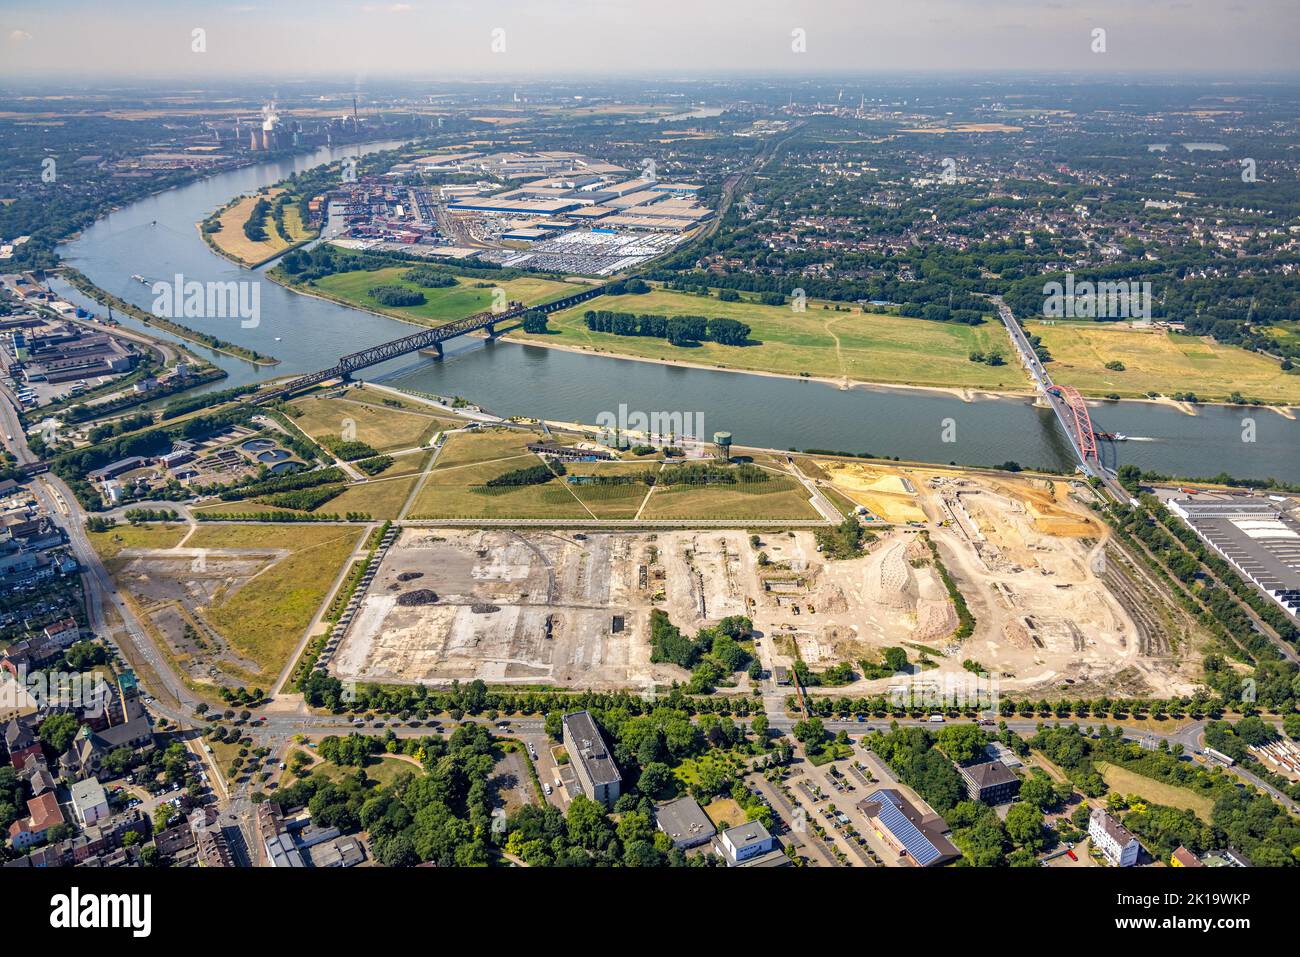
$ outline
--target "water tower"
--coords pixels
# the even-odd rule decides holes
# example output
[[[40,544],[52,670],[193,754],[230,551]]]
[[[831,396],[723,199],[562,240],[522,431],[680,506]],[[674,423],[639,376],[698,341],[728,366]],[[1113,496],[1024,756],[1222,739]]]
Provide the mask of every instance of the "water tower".
[[[729,461],[731,456],[732,435],[730,432],[721,431],[713,433],[713,441],[715,456],[719,461]]]

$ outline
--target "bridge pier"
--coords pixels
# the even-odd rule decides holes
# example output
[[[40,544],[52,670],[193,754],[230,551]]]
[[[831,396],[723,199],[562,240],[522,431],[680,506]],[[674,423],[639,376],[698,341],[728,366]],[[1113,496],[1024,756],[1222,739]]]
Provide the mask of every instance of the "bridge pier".
[[[490,340],[494,340],[496,336],[495,322],[490,322],[483,327],[487,334],[487,338]]]
[[[444,358],[444,351],[442,341],[433,343],[432,350],[436,359],[440,360]]]

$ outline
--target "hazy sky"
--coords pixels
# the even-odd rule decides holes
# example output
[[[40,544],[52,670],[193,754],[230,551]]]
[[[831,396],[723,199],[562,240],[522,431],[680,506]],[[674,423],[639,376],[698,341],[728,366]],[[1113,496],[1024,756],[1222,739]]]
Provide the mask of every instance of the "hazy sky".
[[[0,0],[0,74],[18,79],[62,73],[209,77],[275,73],[481,77],[589,73],[683,75],[741,70],[767,72],[973,70],[1158,71],[1295,73],[1300,66],[1300,0],[757,0],[298,0]],[[206,53],[192,51],[194,28],[206,30]],[[1106,53],[1093,53],[1094,29],[1105,29]],[[805,52],[794,52],[801,29]]]

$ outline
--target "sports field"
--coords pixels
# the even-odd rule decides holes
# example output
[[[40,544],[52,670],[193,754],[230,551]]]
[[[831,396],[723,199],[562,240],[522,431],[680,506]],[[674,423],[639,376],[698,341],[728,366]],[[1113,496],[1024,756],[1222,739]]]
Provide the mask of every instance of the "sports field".
[[[602,297],[550,316],[549,334],[529,335],[516,328],[509,337],[527,341],[552,343],[601,352],[729,368],[860,381],[1010,391],[1028,391],[1029,385],[1013,355],[1013,348],[1001,324],[995,321],[973,326],[862,312],[855,306],[849,312],[825,308],[820,301],[808,301],[806,310],[798,313],[788,306],[768,306],[753,302],[723,302],[715,298],[659,289],[646,294]],[[732,346],[706,342],[692,347],[675,346],[663,339],[590,332],[582,318],[589,309],[669,316],[684,315],[734,319],[750,325],[752,345]],[[1002,367],[969,361],[970,352],[1000,351],[1009,360]]]
[[[1284,404],[1300,403],[1300,376],[1283,372],[1278,361],[1238,347],[1217,343],[1209,339],[1156,330],[1133,329],[1126,324],[1058,321],[1052,324],[1031,320],[1024,324],[1029,333],[1039,335],[1054,360],[1046,367],[1055,381],[1071,384],[1087,395],[1141,397],[1152,391],[1166,396],[1189,392],[1204,400],[1225,400],[1235,391],[1245,398]],[[1105,364],[1116,361],[1123,363],[1124,371],[1108,371]]]
[[[412,267],[401,266],[371,271],[357,271],[330,275],[315,281],[314,291],[378,312],[408,321],[435,326],[490,309],[493,305],[493,290],[498,287],[504,289],[507,300],[516,300],[529,304],[538,304],[576,292],[574,285],[543,279],[527,277],[501,281],[458,277],[456,286],[441,288],[425,288],[400,278]],[[426,300],[422,305],[406,307],[385,306],[369,295],[369,289],[387,285],[396,285],[423,293]]]

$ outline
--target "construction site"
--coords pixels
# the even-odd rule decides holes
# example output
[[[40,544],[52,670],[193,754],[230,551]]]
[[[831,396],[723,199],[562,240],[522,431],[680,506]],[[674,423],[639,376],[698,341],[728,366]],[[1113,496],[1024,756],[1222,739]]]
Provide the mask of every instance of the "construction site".
[[[847,663],[858,676],[850,685],[836,684],[836,692],[877,693],[887,686],[889,678],[865,679],[862,664],[878,665],[885,647],[903,647],[927,677],[967,671],[974,662],[1005,690],[1143,694],[1179,694],[1194,687],[1200,633],[1144,570],[1107,542],[1105,528],[1078,499],[1087,490],[1042,479],[1007,479],[948,470],[871,466],[878,474],[853,477],[879,517],[867,524],[866,546],[859,557],[837,560],[823,552],[812,530],[751,533],[743,529],[604,532],[406,529],[386,557],[331,665],[341,679],[444,684],[456,679],[601,689],[661,687],[687,676],[680,667],[650,663],[649,612],[659,607],[687,634],[732,615],[746,615],[754,622],[756,655],[769,673],[801,661],[815,672]],[[965,638],[944,571],[976,620]],[[822,485],[842,489],[833,466],[817,477]]]

